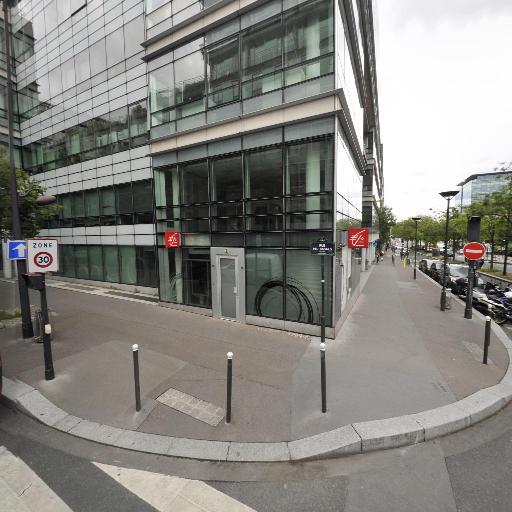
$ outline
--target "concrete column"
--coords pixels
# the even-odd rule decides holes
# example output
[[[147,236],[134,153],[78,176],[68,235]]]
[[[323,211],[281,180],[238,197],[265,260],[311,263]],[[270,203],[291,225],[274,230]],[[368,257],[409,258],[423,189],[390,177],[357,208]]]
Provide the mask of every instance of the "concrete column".
[[[366,248],[362,248],[361,269],[362,271],[366,271],[367,269],[366,261],[367,257],[367,250]]]

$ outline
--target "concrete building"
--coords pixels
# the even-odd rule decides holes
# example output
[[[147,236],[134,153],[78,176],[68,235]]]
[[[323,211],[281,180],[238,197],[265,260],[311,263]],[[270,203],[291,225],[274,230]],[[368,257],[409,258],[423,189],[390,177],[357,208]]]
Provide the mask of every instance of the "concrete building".
[[[57,237],[61,244],[61,278],[85,280],[158,295],[162,304],[228,319],[295,331],[317,333],[320,320],[320,258],[310,254],[310,244],[322,237],[336,244],[336,256],[326,264],[326,310],[328,334],[334,334],[358,293],[362,260],[372,260],[372,248],[365,254],[346,247],[346,228],[353,226],[374,226],[375,208],[383,199],[383,164],[379,122],[372,0],[273,0],[266,2],[246,0],[91,0],[21,0],[11,9],[14,37],[27,43],[15,58],[21,162],[63,204],[60,218],[51,219],[41,236]],[[179,248],[165,248],[164,232],[180,233]]]
[[[458,184],[460,191],[454,198],[454,202],[461,210],[475,202],[481,201],[493,193],[501,190],[506,185],[507,181],[512,175],[512,171],[499,171],[497,172],[474,174],[465,179],[464,181]]]

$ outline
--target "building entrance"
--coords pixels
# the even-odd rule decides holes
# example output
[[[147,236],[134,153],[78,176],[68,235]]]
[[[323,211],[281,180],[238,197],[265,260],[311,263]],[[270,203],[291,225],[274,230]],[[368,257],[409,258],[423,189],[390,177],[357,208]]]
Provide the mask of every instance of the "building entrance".
[[[213,316],[233,320],[241,322],[245,322],[245,272],[244,249],[240,248],[225,248],[211,247],[211,254],[212,303]]]

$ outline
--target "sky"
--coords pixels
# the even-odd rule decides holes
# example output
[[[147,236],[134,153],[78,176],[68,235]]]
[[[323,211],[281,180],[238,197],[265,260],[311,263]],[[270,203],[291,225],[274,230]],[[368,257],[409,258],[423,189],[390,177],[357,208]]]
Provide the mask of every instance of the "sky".
[[[376,0],[375,16],[381,136],[384,147],[385,204],[391,207],[399,219],[417,215],[426,215],[446,207],[446,201],[439,196],[439,192],[458,189],[456,185],[475,172],[491,172],[499,163],[512,161],[512,0]]]

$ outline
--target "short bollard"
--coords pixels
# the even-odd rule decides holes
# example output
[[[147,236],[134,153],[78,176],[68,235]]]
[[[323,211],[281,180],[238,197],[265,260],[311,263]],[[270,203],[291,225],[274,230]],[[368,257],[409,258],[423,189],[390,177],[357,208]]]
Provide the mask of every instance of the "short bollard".
[[[134,373],[135,395],[135,406],[137,412],[141,410],[140,388],[139,373],[139,366],[138,351],[139,349],[137,343],[132,346],[133,355]]]
[[[326,413],[326,378],[325,355],[325,343],[320,343],[321,366],[321,384],[322,406],[322,413]]]
[[[231,412],[232,390],[232,367],[233,353],[228,351],[227,356],[227,386],[226,409],[226,423],[231,423]]]
[[[491,323],[491,318],[488,316],[486,316],[485,333],[484,345],[483,356],[483,364],[487,364],[488,358],[488,350],[490,345]]]

